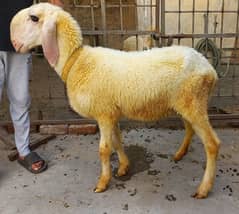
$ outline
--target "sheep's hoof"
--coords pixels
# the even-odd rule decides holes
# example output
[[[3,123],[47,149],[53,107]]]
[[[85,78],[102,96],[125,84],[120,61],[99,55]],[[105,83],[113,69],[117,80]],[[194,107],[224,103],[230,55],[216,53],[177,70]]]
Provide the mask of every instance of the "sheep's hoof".
[[[126,175],[127,174],[129,170],[129,166],[125,166],[127,167],[122,167],[121,169],[121,166],[118,170],[117,174],[114,176],[119,177]]]
[[[176,162],[182,160],[182,158],[186,155],[187,151],[185,152],[178,152],[174,155],[173,160]]]
[[[176,154],[173,158],[174,161],[176,162],[180,161],[183,157],[183,155],[180,155]]]
[[[99,179],[95,189],[94,190],[95,194],[96,193],[104,192],[107,188],[109,184],[111,177],[111,173],[110,171],[110,176],[102,175],[100,177],[100,179]]]
[[[207,198],[207,194],[202,194],[197,192],[194,194],[190,196],[197,199],[203,199]]]
[[[107,189],[105,188],[100,188],[96,187],[95,189],[94,187],[94,192],[96,193],[100,193],[105,191]]]

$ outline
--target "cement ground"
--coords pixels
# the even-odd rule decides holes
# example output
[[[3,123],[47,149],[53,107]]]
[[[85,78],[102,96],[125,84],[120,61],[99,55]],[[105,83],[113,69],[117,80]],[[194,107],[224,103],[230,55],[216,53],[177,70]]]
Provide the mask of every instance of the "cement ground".
[[[0,142],[0,214],[6,214],[122,214],[194,214],[223,214],[239,214],[239,129],[220,129],[216,130],[222,142],[218,162],[215,185],[208,198],[203,200],[196,200],[190,196],[196,189],[203,175],[203,169],[205,165],[205,156],[202,144],[198,138],[194,138],[188,154],[179,163],[170,160],[182,141],[184,132],[180,130],[160,129],[142,129],[123,130],[123,138],[127,152],[130,156],[131,166],[129,175],[120,180],[113,178],[107,191],[103,193],[92,193],[100,172],[100,165],[98,155],[98,147],[99,135],[77,136],[70,135],[59,136],[36,150],[49,162],[49,169],[42,174],[36,175],[31,174],[15,162],[9,162],[7,158],[7,152]],[[117,166],[117,157],[112,155],[112,165],[115,170]]]

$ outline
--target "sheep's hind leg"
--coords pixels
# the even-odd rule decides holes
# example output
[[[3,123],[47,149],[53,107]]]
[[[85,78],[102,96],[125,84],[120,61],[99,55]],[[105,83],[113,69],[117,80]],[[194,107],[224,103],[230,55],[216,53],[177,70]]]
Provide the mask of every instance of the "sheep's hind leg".
[[[122,144],[122,140],[120,130],[118,126],[117,125],[114,127],[113,134],[113,146],[118,155],[119,161],[119,166],[116,177],[117,176],[122,176],[127,174],[129,167],[129,161],[127,155],[126,155]]]
[[[94,190],[97,193],[105,191],[109,183],[112,176],[110,161],[110,158],[112,150],[112,136],[113,128],[114,126],[109,122],[100,122],[99,125],[101,137],[100,139],[99,152],[101,163],[101,174],[96,187]]]
[[[187,152],[191,141],[194,134],[194,131],[191,124],[186,120],[183,119],[183,120],[185,127],[185,133],[186,131],[185,136],[183,142],[178,150],[175,154],[174,156],[174,160],[177,161],[181,160]]]
[[[202,181],[193,197],[200,199],[201,198],[206,198],[208,194],[208,192],[212,189],[215,177],[216,165],[216,161],[219,149],[220,142],[216,134],[213,130],[209,122],[208,116],[206,110],[204,114],[203,114],[199,112],[192,117],[189,119],[191,119],[191,123],[195,132],[201,139],[204,145],[204,150],[205,148],[207,160],[206,167]]]

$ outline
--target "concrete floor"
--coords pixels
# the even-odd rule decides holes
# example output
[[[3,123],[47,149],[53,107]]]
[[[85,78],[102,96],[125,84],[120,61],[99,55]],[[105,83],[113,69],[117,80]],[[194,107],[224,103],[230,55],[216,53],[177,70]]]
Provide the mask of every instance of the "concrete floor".
[[[123,131],[123,137],[127,151],[130,155],[131,163],[130,175],[123,180],[113,178],[107,191],[103,193],[93,193],[93,189],[100,171],[100,165],[98,155],[98,146],[99,134],[84,136],[59,136],[36,150],[49,161],[49,168],[45,173],[38,175],[31,174],[14,162],[9,162],[7,158],[7,152],[0,143],[0,214],[61,214],[116,214],[120,213],[137,214],[188,214],[195,214],[220,213],[235,214],[239,212],[239,129],[216,129],[222,143],[219,158],[215,185],[207,200],[196,200],[190,196],[196,189],[202,177],[205,158],[203,147],[198,138],[194,138],[188,154],[182,161],[175,163],[170,159],[179,146],[184,132],[179,130],[159,129],[133,129]],[[112,155],[112,162],[113,168],[117,167],[116,155]]]

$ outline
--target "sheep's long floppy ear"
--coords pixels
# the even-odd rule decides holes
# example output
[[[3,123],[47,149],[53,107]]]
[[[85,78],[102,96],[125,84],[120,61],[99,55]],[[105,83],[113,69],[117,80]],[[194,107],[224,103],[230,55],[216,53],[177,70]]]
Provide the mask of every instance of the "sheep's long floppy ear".
[[[42,27],[42,45],[44,54],[50,65],[54,66],[57,63],[59,55],[59,50],[57,40],[57,29],[56,20],[56,16],[52,15],[51,17],[46,17],[49,18],[45,20]]]

